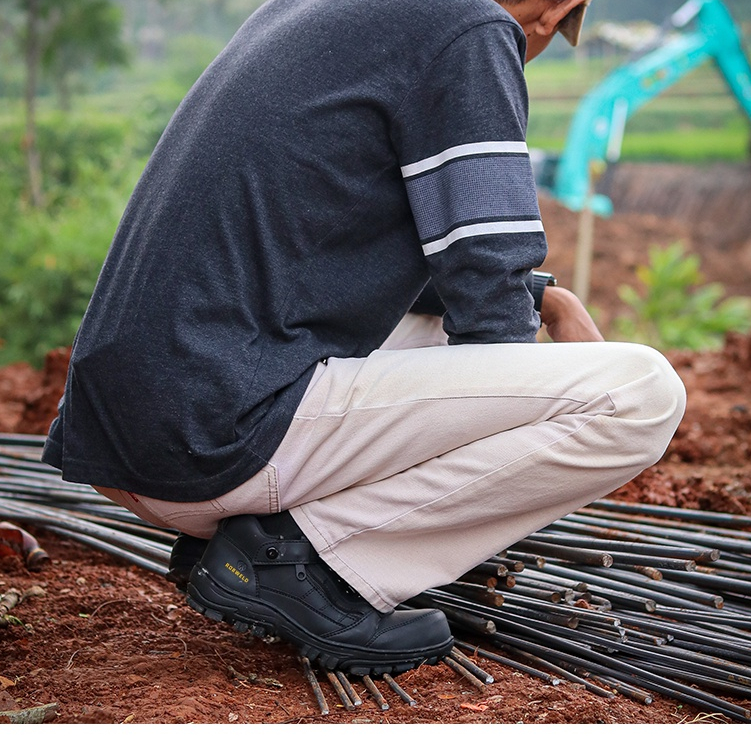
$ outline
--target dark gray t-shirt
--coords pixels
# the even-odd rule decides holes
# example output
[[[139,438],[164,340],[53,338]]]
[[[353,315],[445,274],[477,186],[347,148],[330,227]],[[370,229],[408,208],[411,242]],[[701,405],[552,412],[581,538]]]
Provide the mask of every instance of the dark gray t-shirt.
[[[540,325],[524,277],[545,258],[546,246],[525,139],[527,100],[523,71],[525,40],[520,26],[493,0],[270,0],[249,19],[184,99],[158,144],[125,211],[74,344],[67,386],[43,456],[69,480],[118,488],[167,500],[200,501],[225,493],[258,472],[281,441],[317,362],[330,357],[364,357],[381,344],[430,280],[445,306],[444,325],[451,343],[532,342]]]

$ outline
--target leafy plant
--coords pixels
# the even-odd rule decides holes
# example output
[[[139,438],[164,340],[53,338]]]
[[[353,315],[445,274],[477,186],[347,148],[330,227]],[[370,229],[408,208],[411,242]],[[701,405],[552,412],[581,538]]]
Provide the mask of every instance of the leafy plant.
[[[694,254],[687,255],[682,245],[678,243],[663,249],[653,248],[649,253],[650,264],[637,267],[636,274],[643,288],[641,292],[628,285],[622,285],[618,291],[620,299],[630,307],[629,313],[617,318],[614,325],[617,332],[624,339],[646,343],[658,349],[681,349],[702,350],[720,347],[727,333],[733,331],[745,332],[751,329],[751,298],[741,297],[725,298],[725,288],[719,283],[705,283],[700,270],[700,258]]]
[[[45,353],[54,347],[70,345],[85,309],[117,222],[119,208],[113,205],[113,195],[87,200],[69,201],[67,210],[53,216],[41,209],[27,208],[20,212],[7,229],[0,266],[0,364],[16,361],[27,361],[37,367],[41,366]]]
[[[8,171],[0,172],[0,307],[0,366],[15,361],[26,361],[38,367],[49,350],[71,344],[92,291],[103,260],[133,185],[142,167],[142,160],[133,158],[133,145],[124,119],[94,118],[90,123],[81,123],[81,118],[55,117],[49,120],[55,125],[40,130],[40,139],[50,146],[48,200],[45,207],[32,206],[22,197],[23,169],[13,135],[18,130],[0,128],[0,156],[7,156]]]

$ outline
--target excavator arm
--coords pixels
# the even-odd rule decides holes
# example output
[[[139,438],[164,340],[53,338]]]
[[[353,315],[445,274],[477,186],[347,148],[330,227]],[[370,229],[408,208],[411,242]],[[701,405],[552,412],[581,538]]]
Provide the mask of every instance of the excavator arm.
[[[616,69],[582,99],[571,124],[565,148],[555,169],[552,193],[555,198],[571,209],[577,211],[587,208],[600,215],[612,214],[612,204],[606,196],[592,194],[593,168],[618,160],[626,122],[639,109],[707,60],[714,60],[733,94],[751,121],[751,67],[744,51],[740,34],[726,6],[719,0],[690,0],[669,19],[671,28],[682,28],[695,21],[695,30],[674,37],[639,58]]]

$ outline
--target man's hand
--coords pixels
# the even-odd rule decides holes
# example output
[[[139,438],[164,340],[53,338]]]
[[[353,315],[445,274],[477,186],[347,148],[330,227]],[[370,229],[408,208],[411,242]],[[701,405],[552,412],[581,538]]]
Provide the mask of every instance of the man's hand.
[[[570,342],[603,341],[605,340],[581,301],[569,290],[559,287],[546,287],[542,302],[541,318],[551,339],[556,342]]]

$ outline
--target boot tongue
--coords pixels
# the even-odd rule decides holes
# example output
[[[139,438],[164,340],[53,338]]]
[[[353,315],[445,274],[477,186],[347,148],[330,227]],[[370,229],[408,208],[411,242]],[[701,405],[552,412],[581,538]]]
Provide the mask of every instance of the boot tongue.
[[[259,516],[258,520],[262,528],[268,535],[282,539],[298,540],[304,539],[304,535],[293,519],[289,511],[279,513],[266,516]]]

